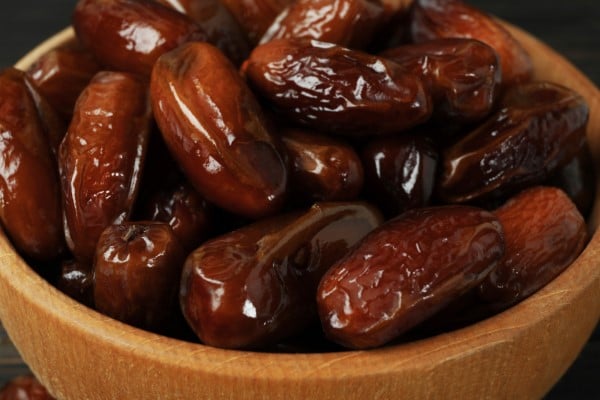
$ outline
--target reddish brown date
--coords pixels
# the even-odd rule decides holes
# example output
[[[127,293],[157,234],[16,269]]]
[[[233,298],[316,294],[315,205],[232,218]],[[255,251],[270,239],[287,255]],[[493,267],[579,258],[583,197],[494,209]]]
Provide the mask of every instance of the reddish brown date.
[[[246,34],[252,44],[258,43],[260,39],[275,19],[288,5],[292,4],[294,0],[220,0],[227,7],[238,22],[242,27]]]
[[[480,297],[487,302],[497,311],[508,307],[526,298],[550,282],[574,261],[586,245],[588,239],[586,224],[576,207],[561,189],[546,187],[537,187],[526,190],[513,198],[494,212],[504,227],[506,246],[506,251],[502,260],[479,287]]]
[[[316,40],[337,44],[346,47],[361,49],[366,47],[371,41],[385,19],[386,13],[380,2],[375,0],[297,0],[281,13],[267,31],[261,40],[263,44],[275,39]]]
[[[143,162],[146,153],[151,115],[146,84],[131,74],[112,72],[101,72],[95,76],[78,100],[70,127],[60,148],[59,161],[64,203],[64,221],[67,243],[76,258],[81,262],[90,264],[94,254],[98,237],[107,226],[125,221],[130,215],[138,190]]]
[[[100,71],[100,66],[93,56],[88,51],[74,47],[62,47],[50,51],[42,56],[26,71],[40,92],[65,121],[71,118],[76,100],[95,74]]]
[[[227,210],[251,218],[257,218],[277,212],[282,206],[287,187],[287,165],[281,151],[281,143],[272,133],[265,117],[256,99],[235,68],[218,49],[208,44],[198,43],[189,43],[161,57],[154,68],[151,81],[152,102],[155,116],[166,143],[174,157],[194,187],[209,201]]]
[[[531,80],[533,69],[531,59],[527,52],[505,28],[500,25],[498,21],[478,9],[467,4],[460,0],[416,0],[412,9],[411,32],[413,39],[417,43],[440,38],[469,38],[478,40],[489,45],[498,53],[501,66],[503,84],[509,86]]]
[[[45,387],[32,375],[24,375],[13,379],[4,386],[0,391],[0,400],[54,400],[54,398],[50,395]]]
[[[403,212],[428,205],[432,196],[437,173],[438,157],[437,152],[427,140],[415,135],[405,135],[407,136],[385,138],[379,139],[368,144],[362,151],[362,157],[366,181],[365,193],[368,198],[376,204],[389,216],[395,216]]]
[[[240,65],[247,57],[251,50],[250,45],[246,36],[237,22],[225,6],[218,0],[157,0],[158,2],[168,6],[191,18],[196,23],[201,26],[207,37],[207,41],[213,44],[224,52],[236,65]]]
[[[181,183],[165,189],[156,193],[147,201],[145,213],[145,217],[149,220],[167,223],[172,228],[175,235],[180,241],[183,247],[189,251],[193,250],[203,242],[208,236],[211,231],[212,220],[211,219],[211,210],[207,202],[187,183]]]
[[[498,88],[501,81],[501,73],[497,55],[493,49],[484,43],[470,39],[439,39],[418,44],[401,46],[385,51],[381,55],[399,64],[416,76],[420,77],[430,90],[434,103],[434,113],[444,118],[448,118],[462,122],[472,122],[480,120],[491,112],[497,98]]]
[[[102,234],[99,240],[94,262],[94,302],[97,310],[116,319],[138,327],[156,331],[160,331],[176,311],[178,288],[185,256],[184,250],[168,224],[151,222],[128,222],[123,224],[110,226]]]
[[[380,216],[371,207],[358,203],[319,203],[303,214],[290,214],[259,222],[205,243],[188,257],[183,273],[180,297],[183,312],[190,325],[204,343],[218,347],[233,348],[252,348],[275,344],[278,340],[300,332],[316,319],[315,293],[320,278],[331,265],[341,257],[360,239],[380,224]]]
[[[504,244],[501,225],[493,214],[474,208],[462,206],[448,206],[435,208],[426,208],[410,211],[387,223],[367,236],[350,253],[331,268],[323,278],[318,289],[317,300],[322,324],[327,337],[349,348],[370,348],[388,343],[434,314],[460,295],[477,286],[495,266],[504,253]]]
[[[514,193],[526,187],[541,183],[574,158],[581,150],[585,144],[585,131],[589,113],[587,105],[583,98],[569,89],[550,83],[530,83],[513,87],[504,97],[500,110],[482,125],[443,152],[443,173],[440,180],[439,191],[441,198],[448,202],[462,202],[501,197]]]
[[[155,62],[162,54],[175,48],[185,42],[196,40],[203,41],[208,40],[207,34],[189,18],[179,12],[150,0],[80,0],[77,4],[73,17],[73,25],[78,37],[85,47],[89,49],[100,62],[110,68],[149,76]]]
[[[60,188],[58,172],[49,134],[50,130],[35,101],[36,94],[26,76],[23,72],[11,68],[0,71],[0,219],[4,228],[18,251],[23,255],[38,261],[49,261],[58,257],[65,248],[61,217],[62,213]]]
[[[346,201],[356,199],[362,190],[364,179],[364,173],[360,158],[351,146],[339,140],[297,129],[290,129],[283,132],[282,139],[290,159],[291,169],[291,182],[290,189],[295,200],[312,203],[316,201]]]
[[[255,48],[245,66],[245,72],[253,87],[279,110],[295,122],[310,126],[316,129],[342,135],[372,135],[397,133],[412,127],[427,120],[431,113],[431,100],[420,79],[407,73],[396,64],[385,59],[331,44],[315,41],[300,43],[280,38]]]
[[[73,299],[89,307],[93,308],[94,301],[93,300],[93,269],[91,265],[82,264],[74,260],[62,262],[60,274],[55,286],[62,292]]]

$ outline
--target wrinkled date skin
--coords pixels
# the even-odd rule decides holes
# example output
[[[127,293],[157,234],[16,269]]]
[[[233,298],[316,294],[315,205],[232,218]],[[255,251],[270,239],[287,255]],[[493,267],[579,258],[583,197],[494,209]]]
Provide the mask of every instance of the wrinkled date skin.
[[[78,100],[72,121],[65,138],[60,147],[59,163],[64,203],[64,223],[67,242],[74,256],[81,262],[91,264],[99,235],[109,225],[125,221],[130,215],[138,191],[143,162],[146,154],[151,116],[147,85],[133,75],[115,72],[101,72],[95,76]]]
[[[246,59],[249,54],[251,49],[247,37],[237,22],[226,7],[218,0],[156,0],[160,3],[168,6],[189,17],[195,22],[202,27],[207,37],[207,41],[219,48],[231,59],[234,64],[239,65]]]
[[[145,217],[149,220],[167,223],[172,228],[174,233],[185,249],[189,251],[193,250],[200,245],[203,240],[206,239],[211,231],[212,220],[211,219],[211,210],[207,202],[187,183],[183,183],[167,188],[154,194],[148,201],[146,205]]]
[[[298,0],[282,12],[267,31],[261,40],[263,44],[275,39],[316,40],[324,42],[334,43],[341,46],[359,49],[365,48],[371,41],[379,28],[385,22],[386,12],[378,0]]]
[[[91,265],[82,264],[74,260],[62,262],[60,274],[55,286],[63,293],[80,303],[92,308],[94,304],[93,297],[93,269]]]
[[[507,308],[529,296],[550,282],[572,263],[585,247],[588,237],[585,221],[567,195],[559,189],[547,187],[536,187],[524,191],[496,210],[495,214],[504,227],[506,246],[505,256],[479,287],[479,295],[484,301],[489,302],[496,311]]]
[[[415,0],[412,10],[411,23],[411,33],[413,40],[417,43],[444,38],[466,38],[475,39],[487,44],[497,52],[500,60],[503,86],[509,86],[531,80],[533,71],[532,63],[528,53],[507,30],[489,15],[459,0]]]
[[[73,25],[78,37],[85,47],[89,49],[100,62],[109,68],[149,76],[155,62],[162,54],[175,48],[185,42],[194,40],[203,41],[208,40],[207,34],[188,17],[168,7],[150,0],[79,0],[73,16]]]
[[[359,203],[318,203],[304,214],[290,214],[259,222],[205,243],[188,257],[183,271],[180,299],[183,312],[190,325],[203,342],[212,346],[228,348],[252,348],[275,344],[278,340],[300,332],[316,319],[316,306],[314,298],[319,280],[326,270],[364,236],[379,225],[381,221],[379,214],[369,206]]]
[[[539,82],[515,86],[508,91],[502,102],[500,110],[479,127],[443,152],[443,173],[440,180],[439,191],[440,197],[447,202],[458,203],[491,198],[500,198],[514,193],[526,187],[541,183],[574,158],[586,144],[585,130],[589,115],[588,106],[583,98],[569,89],[550,83]]]
[[[49,129],[36,104],[32,86],[23,72],[11,68],[0,71],[0,220],[13,244],[22,255],[37,261],[50,261],[56,259],[65,249],[62,221],[61,193],[57,168],[49,137]]]
[[[289,129],[283,132],[282,139],[290,159],[291,169],[291,182],[290,189],[292,193],[291,197],[311,204],[316,201],[347,201],[356,199],[363,188],[364,174],[360,158],[351,146],[339,140],[297,129]]]
[[[461,206],[447,206],[412,210],[385,224],[364,238],[361,243],[327,272],[319,285],[317,299],[322,325],[327,336],[334,341],[350,348],[360,349],[380,346],[396,338],[437,312],[456,298],[478,285],[495,266],[504,253],[504,244],[501,225],[493,214],[476,208]]]
[[[314,41],[299,43],[284,39],[269,42],[254,49],[245,65],[244,71],[254,89],[295,122],[320,130],[341,135],[372,135],[398,133],[425,121],[431,116],[431,100],[419,78],[411,76],[394,63],[388,60],[331,44]]]
[[[65,121],[70,120],[77,99],[81,93],[96,73],[100,71],[100,66],[93,56],[88,51],[72,47],[64,47],[52,50],[41,57],[27,70],[29,76],[43,96]]]
[[[43,385],[32,375],[24,375],[13,379],[4,386],[0,391],[0,400],[55,400],[55,398],[51,396]]]
[[[245,32],[252,45],[256,45],[272,23],[281,12],[288,6],[294,2],[294,0],[221,0],[238,22]]]
[[[423,43],[398,47],[385,51],[381,55],[399,64],[406,69],[423,80],[427,85],[432,95],[434,103],[434,113],[444,118],[455,120],[466,123],[479,121],[490,113],[497,99],[498,89],[501,79],[501,73],[497,55],[493,49],[484,43],[470,39],[439,39]]]
[[[288,173],[281,142],[271,133],[271,129],[256,99],[235,68],[216,47],[203,43],[189,43],[161,57],[157,63],[153,72],[151,82],[152,103],[155,117],[166,143],[174,157],[192,184],[208,201],[234,213],[251,218],[259,218],[276,212],[281,208],[287,188]]]
[[[428,140],[416,135],[407,135],[398,137],[382,138],[369,143],[362,151],[362,159],[365,172],[366,189],[365,194],[389,216],[395,216],[411,209],[427,206],[433,194],[439,156],[437,152]]]
[[[166,324],[176,309],[178,286],[185,257],[184,249],[168,224],[152,222],[127,222],[122,224],[110,226],[103,232],[99,240],[94,262],[94,301],[98,311],[113,318],[141,328],[158,331]]]

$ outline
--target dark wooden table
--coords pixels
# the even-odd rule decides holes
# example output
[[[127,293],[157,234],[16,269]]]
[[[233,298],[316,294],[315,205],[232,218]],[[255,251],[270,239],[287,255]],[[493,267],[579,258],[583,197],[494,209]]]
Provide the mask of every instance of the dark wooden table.
[[[545,0],[508,1],[486,0],[470,0],[471,3],[497,15],[523,28],[552,46],[572,62],[598,85],[600,84],[600,2],[593,0],[573,0],[557,2]],[[0,0],[0,67],[12,65],[26,52],[44,39],[68,25],[75,0]],[[547,399],[600,399],[600,328],[592,337],[573,366],[548,396]],[[0,332],[0,359],[9,359],[8,365],[0,365],[0,386],[13,376],[27,370],[18,361],[17,354],[6,345],[7,339]]]

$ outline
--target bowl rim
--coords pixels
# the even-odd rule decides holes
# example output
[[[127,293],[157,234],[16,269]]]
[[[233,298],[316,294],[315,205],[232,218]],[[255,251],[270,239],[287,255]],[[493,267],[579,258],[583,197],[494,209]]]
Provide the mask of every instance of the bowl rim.
[[[49,323],[60,322],[84,336],[93,336],[118,352],[125,349],[150,362],[157,362],[212,375],[221,375],[254,380],[304,381],[308,379],[338,381],[342,378],[347,379],[393,374],[400,369],[416,371],[429,370],[430,357],[438,356],[441,363],[467,358],[475,352],[496,347],[515,340],[515,336],[527,334],[534,326],[548,324],[558,309],[563,310],[583,293],[600,293],[600,270],[597,266],[600,259],[600,231],[596,231],[585,250],[571,266],[547,286],[510,310],[465,328],[416,341],[370,350],[353,350],[329,353],[267,353],[220,349],[161,336],[135,328],[112,319],[82,305],[63,294],[40,277],[17,255],[5,235],[0,235],[0,258],[5,265],[0,267],[0,280],[21,296],[28,305],[45,312],[49,317]],[[25,69],[43,53],[73,37],[73,28],[67,28],[38,46],[16,64],[16,68]],[[592,103],[600,104],[600,90],[565,60],[566,65],[572,69],[580,85],[588,85]],[[522,39],[535,43],[560,58],[554,51],[522,31],[507,24]],[[598,226],[600,199],[597,193],[594,213],[590,220],[593,230]],[[600,295],[590,311],[592,319],[600,320]],[[592,144],[592,150],[596,156],[600,155],[600,138]],[[0,306],[0,319],[11,311]]]

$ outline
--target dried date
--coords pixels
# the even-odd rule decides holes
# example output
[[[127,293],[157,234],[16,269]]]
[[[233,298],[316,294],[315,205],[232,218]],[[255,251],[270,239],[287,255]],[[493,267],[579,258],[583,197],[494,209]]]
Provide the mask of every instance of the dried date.
[[[152,102],[155,117],[169,149],[193,186],[209,201],[232,212],[251,218],[257,218],[277,212],[282,207],[287,188],[288,172],[280,141],[271,131],[269,124],[256,99],[234,67],[216,47],[204,43],[189,43],[161,57],[154,68],[151,81]]]
[[[254,89],[274,105],[277,109],[295,122],[310,126],[316,129],[342,135],[372,135],[398,133],[427,120],[431,113],[431,100],[420,79],[411,75],[394,63],[385,59],[331,44],[314,41],[298,43],[283,38],[266,43],[254,49],[243,68]]]
[[[434,314],[459,296],[476,287],[496,265],[504,253],[503,227],[493,214],[476,208],[461,206],[432,207],[409,211],[385,224],[365,237],[351,252],[338,262],[325,274],[318,288],[317,301],[324,331],[329,338],[347,347],[359,349],[380,346],[396,338]]]

